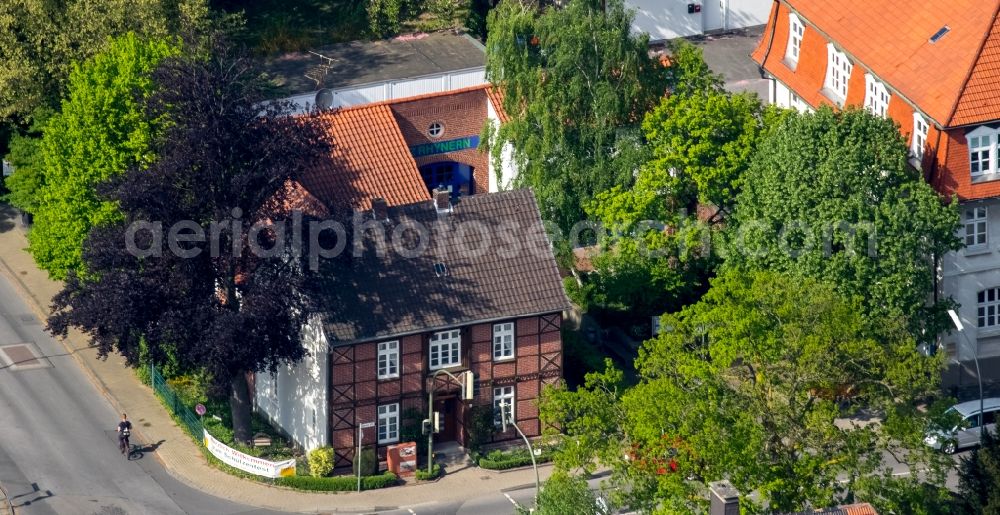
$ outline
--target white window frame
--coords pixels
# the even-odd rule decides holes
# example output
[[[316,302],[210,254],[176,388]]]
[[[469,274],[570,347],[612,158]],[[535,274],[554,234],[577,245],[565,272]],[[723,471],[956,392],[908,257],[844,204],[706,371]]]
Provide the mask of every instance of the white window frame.
[[[974,179],[985,176],[991,176],[997,173],[997,144],[998,136],[996,131],[987,127],[981,127],[966,134],[970,167],[970,176]],[[981,155],[986,152],[985,161]],[[974,167],[974,163],[978,164],[978,170]]]
[[[977,302],[977,327],[982,328],[991,328],[1000,326],[1000,287],[994,287],[978,291]],[[992,299],[990,298],[992,293]]]
[[[865,108],[875,115],[885,118],[887,115],[890,95],[885,85],[872,74],[866,73],[865,77],[866,81],[866,87]]]
[[[832,43],[828,43],[828,64],[824,84],[824,88],[841,104],[845,103],[848,93],[849,82],[853,68],[853,64],[845,53],[838,51]]]
[[[926,119],[920,114],[916,112],[913,115],[913,129],[911,143],[911,151],[914,157],[922,162],[925,152],[929,125]]]
[[[963,225],[964,229],[963,238],[966,247],[975,249],[980,248],[985,248],[988,244],[988,208],[985,206],[971,206],[963,208]]]
[[[433,333],[430,339],[428,358],[430,370],[434,370],[453,367],[461,364],[461,331],[457,329]]]
[[[513,359],[515,356],[515,326],[514,322],[507,322],[503,323],[493,324],[493,361],[499,361]]]
[[[377,375],[378,379],[399,378],[399,340],[392,341],[382,342],[378,343],[377,352]]]
[[[508,420],[514,423],[514,420],[516,398],[515,385],[509,386],[493,387],[493,400],[494,424],[497,428],[502,426],[502,421],[500,409],[500,404],[506,402],[508,406]]]
[[[379,444],[399,442],[399,403],[392,403],[394,404],[379,405],[377,409],[378,416],[377,431],[377,440]]]
[[[785,57],[786,64],[793,70],[797,67],[797,63],[801,52],[801,45],[804,35],[805,26],[799,17],[793,13],[789,13],[789,34]]]

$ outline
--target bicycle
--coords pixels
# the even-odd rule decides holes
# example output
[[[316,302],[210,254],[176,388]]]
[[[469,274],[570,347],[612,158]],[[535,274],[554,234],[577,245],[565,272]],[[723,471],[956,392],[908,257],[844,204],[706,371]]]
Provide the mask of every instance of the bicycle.
[[[121,454],[125,456],[126,461],[131,460],[132,456],[138,451],[137,447],[132,445],[129,440],[130,436],[130,430],[126,428],[127,429],[122,430],[119,437],[119,449]]]

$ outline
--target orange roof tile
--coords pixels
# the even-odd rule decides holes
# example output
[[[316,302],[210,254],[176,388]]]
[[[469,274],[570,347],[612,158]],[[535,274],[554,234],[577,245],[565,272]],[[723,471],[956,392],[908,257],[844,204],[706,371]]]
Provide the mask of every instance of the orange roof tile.
[[[990,35],[993,31],[1000,0],[950,0],[946,2],[933,0],[844,0],[780,0],[848,54],[856,64],[860,63],[942,126],[979,122],[1000,119],[1000,88],[992,86],[1000,75],[1000,42]],[[756,61],[768,60],[763,66],[770,71],[769,62],[782,60],[783,56],[767,55],[768,33],[753,55]],[[928,40],[945,25],[951,29],[934,44]],[[982,48],[986,53],[976,62]],[[988,37],[992,43],[983,47]]]
[[[328,205],[342,209],[359,210],[370,210],[372,197],[383,197],[391,205],[401,205],[430,200],[430,196],[395,118],[385,102],[325,112],[317,118],[332,138],[333,149],[329,157],[303,175],[300,182],[311,193]]]
[[[994,19],[990,33],[979,53],[978,59],[970,74],[969,79],[957,104],[950,125],[956,126],[1000,119],[1000,24]]]
[[[487,95],[501,123],[506,123],[509,121],[509,117],[503,107],[504,94],[498,89],[491,86],[486,89]]]

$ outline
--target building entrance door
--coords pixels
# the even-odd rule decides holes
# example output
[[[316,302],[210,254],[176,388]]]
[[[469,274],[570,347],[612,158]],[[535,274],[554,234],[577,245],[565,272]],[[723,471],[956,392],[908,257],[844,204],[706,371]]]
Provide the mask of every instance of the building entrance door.
[[[710,31],[725,29],[726,9],[726,2],[729,0],[704,0],[702,11],[703,21],[703,30],[707,32]]]
[[[441,430],[435,434],[435,442],[446,442],[455,441],[457,436],[456,431],[456,397],[442,399],[436,399],[434,403],[434,410],[440,413]]]

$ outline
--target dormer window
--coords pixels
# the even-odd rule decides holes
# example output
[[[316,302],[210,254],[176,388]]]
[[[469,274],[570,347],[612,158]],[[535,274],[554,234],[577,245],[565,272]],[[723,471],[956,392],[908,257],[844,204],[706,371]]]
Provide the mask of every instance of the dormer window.
[[[884,84],[871,74],[866,74],[866,89],[865,108],[875,115],[881,117],[886,117],[890,97],[887,89]]]
[[[845,53],[838,51],[832,44],[828,44],[828,64],[824,86],[825,91],[829,97],[841,105],[846,101],[848,90],[848,82],[853,69],[853,65],[847,57]]]
[[[786,64],[792,69],[795,69],[798,61],[801,49],[801,45],[804,34],[804,25],[800,18],[792,12],[788,15],[790,20],[789,27],[789,37],[786,50],[785,59]]]
[[[992,179],[997,172],[997,131],[988,127],[981,127],[967,134],[970,168],[970,174],[973,181],[979,179],[988,178]]]

